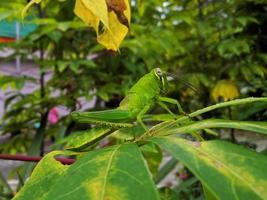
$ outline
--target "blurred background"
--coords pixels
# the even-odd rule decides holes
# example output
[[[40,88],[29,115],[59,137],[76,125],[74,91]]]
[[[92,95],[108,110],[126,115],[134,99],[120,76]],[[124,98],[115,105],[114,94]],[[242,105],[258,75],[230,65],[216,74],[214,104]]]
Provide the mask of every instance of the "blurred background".
[[[158,66],[177,77],[170,84],[169,96],[179,100],[184,110],[188,113],[200,108],[219,102],[250,96],[259,97],[267,95],[267,2],[263,0],[157,0],[150,1],[138,0],[131,0],[132,10],[132,20],[129,34],[120,47],[120,52],[112,52],[106,50],[96,42],[96,33],[73,14],[74,0],[43,0],[41,4],[32,7],[26,18],[21,21],[21,10],[27,4],[27,0],[1,0],[0,7],[0,153],[38,155],[42,155],[48,151],[62,148],[53,144],[71,133],[77,126],[69,117],[69,113],[76,110],[95,110],[113,108],[117,107],[120,101],[132,85],[143,75]],[[215,117],[230,118],[240,120],[267,120],[266,103],[257,103],[250,107],[239,107],[238,110],[224,109],[210,113],[208,117]],[[225,132],[220,130],[220,137],[228,139],[236,143],[240,143],[258,151],[264,151],[266,147],[266,141],[259,136],[242,133]],[[181,194],[189,197],[199,193],[197,182],[191,181],[196,187],[185,188]],[[15,172],[7,173],[6,168],[10,169],[9,161],[1,161],[3,176],[13,178]],[[12,167],[17,167],[17,163],[11,163]],[[183,178],[183,174],[180,169],[179,176]]]

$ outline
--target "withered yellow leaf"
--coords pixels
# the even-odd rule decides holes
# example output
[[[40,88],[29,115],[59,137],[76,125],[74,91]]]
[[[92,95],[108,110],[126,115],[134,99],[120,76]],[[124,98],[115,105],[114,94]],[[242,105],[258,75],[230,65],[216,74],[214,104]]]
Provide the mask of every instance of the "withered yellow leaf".
[[[124,13],[125,10],[127,10],[127,6],[126,5],[125,0],[106,0],[108,8],[108,10],[109,12],[114,11],[117,16],[118,20],[123,24],[129,28],[129,22],[127,18]]]
[[[98,1],[92,0],[76,0],[76,4],[75,6],[74,13],[79,17],[87,24],[90,26],[93,26],[97,33],[98,35],[98,29],[99,21],[100,21],[105,25],[103,26],[108,26],[108,14],[106,2],[105,0],[96,0]]]
[[[98,32],[99,21],[100,21],[98,17],[93,14],[83,3],[82,0],[76,0],[76,3],[74,11],[76,15],[82,19],[87,25],[91,26]]]
[[[112,50],[117,51],[121,42],[122,42],[128,31],[128,26],[130,22],[130,6],[128,0],[97,0],[99,1],[91,0],[76,0],[76,3],[74,11],[76,15],[82,19],[85,23],[94,28],[97,34],[97,41],[108,49]],[[100,21],[103,25],[103,30],[99,31]]]

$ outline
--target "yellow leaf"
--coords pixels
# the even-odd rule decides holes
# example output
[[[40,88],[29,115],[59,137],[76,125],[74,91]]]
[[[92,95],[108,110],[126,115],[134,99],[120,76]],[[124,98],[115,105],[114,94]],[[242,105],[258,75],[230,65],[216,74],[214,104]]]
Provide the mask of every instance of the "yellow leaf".
[[[109,21],[109,29],[105,29],[104,33],[100,35],[99,35],[97,39],[99,43],[106,47],[108,49],[115,50],[115,51],[119,49],[119,46],[122,41],[127,34],[128,30],[128,27],[121,23],[117,16],[115,12],[112,11],[108,13]],[[130,20],[130,7],[128,1],[126,0],[126,9],[124,12],[125,15],[129,22]]]
[[[74,13],[84,21],[87,25],[91,26],[96,30],[94,31],[98,32],[99,21],[100,21],[98,17],[96,16],[89,10],[88,9],[81,0],[76,0],[75,9],[74,8]]]
[[[119,49],[120,44],[126,35],[128,31],[128,25],[130,21],[130,6],[128,0],[97,0],[99,1],[91,0],[76,0],[76,3],[74,11],[76,15],[82,19],[85,23],[94,28],[97,34],[97,41],[108,49],[116,51]],[[117,4],[119,1],[120,5],[124,5],[127,7],[121,7],[121,10],[118,10]],[[100,27],[100,21],[103,25],[103,30],[101,30],[101,34],[99,31]]]
[[[94,1],[96,0],[76,0],[76,3],[74,11],[76,15],[82,19],[85,23],[94,28],[98,35],[98,29],[99,21],[100,21],[105,25],[103,26],[108,26],[108,14],[106,2],[105,0],[100,0]]]

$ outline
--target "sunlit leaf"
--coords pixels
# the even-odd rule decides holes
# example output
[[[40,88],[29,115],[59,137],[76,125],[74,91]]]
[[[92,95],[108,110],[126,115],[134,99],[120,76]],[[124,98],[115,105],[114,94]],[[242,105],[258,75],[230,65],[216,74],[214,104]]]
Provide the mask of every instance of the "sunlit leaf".
[[[128,27],[124,24],[122,24],[117,15],[115,12],[108,12],[109,21],[109,25],[107,29],[105,29],[103,33],[99,35],[97,39],[99,43],[103,45],[108,49],[115,50],[115,51],[118,50],[120,44],[126,35],[128,31]],[[129,0],[125,0],[126,9],[124,12],[125,18],[129,19],[127,24],[131,23],[130,22],[130,7],[128,1]]]
[[[98,28],[101,18],[101,22],[106,26],[108,26],[107,7],[105,1],[106,0],[99,0],[98,3],[89,0],[87,1],[80,0],[76,0],[75,8],[74,10],[75,14],[79,17],[88,25],[93,27],[97,33],[98,35]]]
[[[14,200],[25,199],[32,199],[36,198],[41,199],[45,198],[45,195],[50,191],[51,185],[55,184],[59,177],[67,170],[69,166],[64,165],[54,159],[54,155],[55,156],[59,154],[64,154],[63,152],[59,151],[55,151],[45,156],[35,168],[31,176],[29,181],[27,181],[24,187],[17,194],[14,199]]]
[[[242,147],[227,142],[219,141],[193,142],[172,136],[167,137],[157,137],[150,140],[154,142],[164,149],[179,160],[192,171],[209,191],[211,195],[219,199],[267,199],[267,175],[266,171],[267,159],[264,155],[257,154],[256,152],[250,151]]]
[[[75,199],[86,200],[126,200],[144,200],[151,199],[156,200],[160,198],[143,159],[141,152],[135,144],[124,144],[94,151],[86,153],[78,159],[75,163],[68,167],[63,166],[55,161],[51,161],[51,157],[55,155],[55,153],[49,154],[49,160],[46,156],[43,161],[37,166],[29,180],[26,184],[25,188],[17,195],[16,199],[40,199],[44,200],[57,199],[71,200]]]
[[[97,41],[108,49],[116,51],[119,49],[119,45],[127,34],[130,21],[130,6],[128,0],[122,0],[118,1],[110,0],[101,0],[97,1],[87,0],[76,0],[76,3],[74,11],[76,15],[82,19],[86,24],[94,28],[97,34]]]
[[[129,28],[129,22],[127,18],[124,13],[125,10],[127,10],[127,6],[125,2],[125,0],[106,0],[107,6],[108,6],[108,10],[109,12],[113,11],[117,16],[117,18],[121,24],[122,24]]]

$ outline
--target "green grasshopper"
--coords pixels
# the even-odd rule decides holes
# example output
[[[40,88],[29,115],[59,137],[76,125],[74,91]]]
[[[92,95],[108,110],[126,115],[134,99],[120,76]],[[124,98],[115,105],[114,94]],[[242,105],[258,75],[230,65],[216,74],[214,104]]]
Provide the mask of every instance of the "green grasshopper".
[[[170,98],[161,96],[167,93],[168,86],[167,77],[166,73],[159,68],[155,68],[149,73],[140,78],[136,84],[132,86],[132,87],[116,109],[102,111],[90,112],[72,112],[71,115],[74,121],[81,123],[91,123],[108,127],[118,128],[129,127],[134,126],[130,122],[136,119],[136,120],[147,132],[148,130],[142,120],[143,117],[156,103],[163,108],[168,112],[176,119],[176,115],[169,109],[165,103],[170,103],[176,105],[180,113],[185,114],[181,106],[177,100]]]

